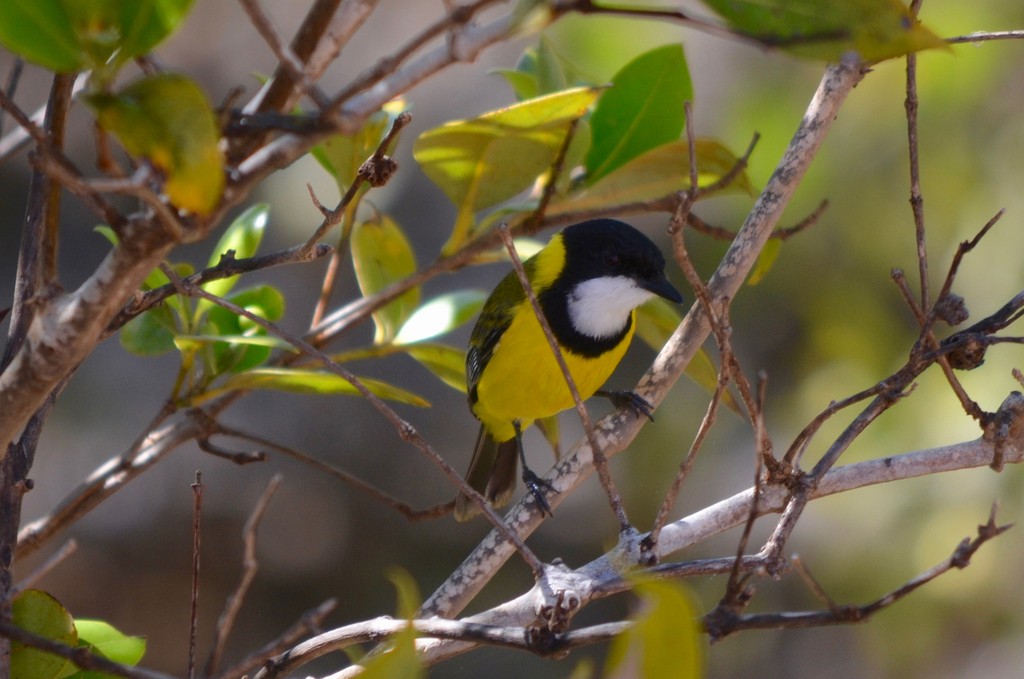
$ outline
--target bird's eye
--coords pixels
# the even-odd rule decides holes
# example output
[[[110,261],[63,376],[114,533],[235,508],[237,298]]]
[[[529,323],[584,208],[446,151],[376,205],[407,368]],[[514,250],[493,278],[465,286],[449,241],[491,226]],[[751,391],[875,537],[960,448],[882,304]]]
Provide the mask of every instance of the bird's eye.
[[[608,267],[613,268],[618,268],[621,263],[621,259],[619,255],[615,253],[610,253],[605,256],[605,262]]]

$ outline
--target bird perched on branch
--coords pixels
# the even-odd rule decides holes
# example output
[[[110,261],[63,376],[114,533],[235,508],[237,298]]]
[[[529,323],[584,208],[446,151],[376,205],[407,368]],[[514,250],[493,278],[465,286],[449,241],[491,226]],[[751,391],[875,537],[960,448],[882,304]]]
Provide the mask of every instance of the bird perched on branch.
[[[582,400],[597,394],[611,398],[617,405],[628,404],[640,413],[650,415],[650,404],[631,392],[606,392],[600,390],[623,356],[635,331],[635,308],[656,295],[680,304],[683,298],[664,276],[665,258],[651,240],[630,225],[613,219],[595,219],[564,228],[539,252],[524,263],[524,269]],[[486,300],[470,338],[466,365],[469,406],[481,425],[466,481],[497,507],[507,503],[516,487],[517,458],[523,461],[522,479],[541,510],[551,514],[544,492],[551,487],[526,467],[520,433],[537,419],[549,417],[574,406],[572,394],[515,270],[504,277]],[[464,522],[479,512],[468,496],[461,494],[456,499],[455,518]]]

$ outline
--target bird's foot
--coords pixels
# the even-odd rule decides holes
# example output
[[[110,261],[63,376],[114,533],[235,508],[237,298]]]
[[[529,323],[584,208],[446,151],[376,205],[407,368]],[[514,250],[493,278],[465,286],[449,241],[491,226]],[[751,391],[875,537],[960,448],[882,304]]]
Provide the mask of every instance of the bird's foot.
[[[550,506],[545,497],[545,491],[558,492],[551,483],[537,475],[528,468],[524,468],[522,475],[522,479],[527,489],[542,513],[553,518],[553,514]]]
[[[652,422],[654,421],[653,414],[654,409],[651,403],[631,390],[599,390],[596,394],[610,400],[616,408],[621,408],[626,407],[630,408],[637,417],[643,416]]]

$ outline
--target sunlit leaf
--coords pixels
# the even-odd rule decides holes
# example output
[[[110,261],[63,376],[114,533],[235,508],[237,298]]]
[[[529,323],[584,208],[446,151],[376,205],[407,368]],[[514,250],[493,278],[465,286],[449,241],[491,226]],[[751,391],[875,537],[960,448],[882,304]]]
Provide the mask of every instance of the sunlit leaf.
[[[550,168],[564,140],[569,122],[580,117],[595,99],[599,90],[592,88],[575,88],[529,100],[485,114],[475,119],[451,122],[423,133],[414,146],[414,156],[427,176],[444,191],[460,211],[457,222],[443,252],[451,252],[463,242],[470,231],[474,214],[482,209],[493,206],[531,187],[538,176]]]
[[[225,343],[231,345],[259,346],[292,351],[297,351],[293,345],[275,336],[263,335],[178,335],[175,339],[175,343],[188,343],[192,346],[203,344]]]
[[[331,372],[309,369],[269,368],[259,368],[234,374],[225,383],[224,390],[270,389],[294,393],[324,395],[362,395],[349,381]],[[429,402],[413,393],[378,380],[359,377],[360,382],[372,393],[383,399],[421,407],[429,406]]]
[[[432,372],[446,384],[459,391],[466,393],[465,351],[447,345],[432,343],[408,345],[402,348],[407,354]]]
[[[705,0],[706,4],[723,17],[732,29],[768,46],[778,47],[799,56],[838,62],[847,52],[856,52],[862,61],[871,63],[925,49],[944,46],[944,41],[916,20],[900,0],[845,0],[839,3],[832,0]]]
[[[13,624],[19,628],[50,640],[74,647],[78,639],[72,616],[51,594],[38,590],[30,589],[22,592],[15,597],[11,605]],[[61,657],[13,641],[11,649],[10,676],[14,679],[56,679],[70,662]]]
[[[442,335],[464,324],[474,316],[482,306],[487,296],[485,292],[477,290],[463,290],[441,295],[420,306],[402,326],[394,340],[395,344],[410,344]]]
[[[202,91],[193,81],[182,75],[163,73],[141,78],[116,94],[94,94],[87,98],[102,126],[116,135],[130,154],[145,158],[166,175],[165,190],[172,202],[180,208],[202,214],[209,212],[218,204],[224,185],[223,159],[219,144],[219,133],[214,115]]]
[[[652,149],[634,159],[594,184],[575,192],[553,198],[547,209],[547,215],[552,216],[567,212],[590,211],[664,198],[690,187],[689,155],[687,141],[677,140]],[[717,181],[734,169],[739,159],[720,143],[714,140],[698,139],[695,146],[698,170],[698,186],[707,186]],[[741,171],[730,184],[722,188],[722,192],[752,192],[752,186],[746,173]]]
[[[353,230],[351,241],[352,258],[359,287],[364,296],[372,295],[393,283],[407,277],[416,271],[415,255],[412,247],[397,223],[386,215],[377,215],[372,218],[358,223]],[[376,330],[374,342],[379,344],[391,342],[397,333],[419,304],[420,294],[419,288],[412,288],[373,313]]]
[[[265,204],[256,204],[247,209],[237,217],[227,229],[213,249],[207,264],[209,268],[219,264],[223,256],[232,251],[235,259],[249,258],[255,255],[263,236],[269,215],[269,206]],[[203,289],[214,295],[222,297],[230,291],[237,281],[238,275],[208,282],[203,285]]]
[[[142,637],[125,635],[107,622],[100,620],[78,619],[74,621],[79,639],[79,645],[86,645],[95,653],[124,665],[134,666],[141,660],[146,650],[146,640]]]
[[[640,610],[634,618],[632,627],[614,639],[609,649],[605,676],[609,679],[662,679],[667,676],[676,679],[699,679],[702,674],[702,653],[699,615],[692,597],[682,584],[668,580],[643,580],[635,584],[635,591],[640,597]]]
[[[591,142],[585,161],[588,185],[593,183],[646,151],[679,138],[685,122],[683,103],[694,98],[688,69],[681,45],[672,44],[657,48],[639,56],[622,68],[612,79],[612,86],[602,93],[590,118]]]

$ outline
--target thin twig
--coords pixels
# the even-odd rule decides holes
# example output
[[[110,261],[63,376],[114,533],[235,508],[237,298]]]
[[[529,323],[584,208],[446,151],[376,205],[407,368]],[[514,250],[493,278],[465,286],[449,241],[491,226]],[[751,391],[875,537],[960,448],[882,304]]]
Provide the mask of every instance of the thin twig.
[[[332,252],[331,245],[321,244],[308,253],[303,244],[275,252],[236,260],[232,252],[223,254],[217,264],[197,272],[183,279],[187,285],[198,286],[214,280],[218,280],[246,273],[285,265],[307,263],[320,259]],[[118,330],[131,319],[152,308],[176,294],[177,290],[173,284],[169,283],[160,287],[141,293],[127,303],[111,321],[104,333],[105,338]]]
[[[213,646],[204,669],[204,677],[212,677],[215,673],[225,650],[227,641],[243,602],[256,575],[259,565],[257,554],[257,532],[270,501],[280,484],[282,478],[280,474],[275,474],[268,483],[253,509],[243,529],[244,554],[242,561],[242,575],[236,588],[228,598],[217,623]]]
[[[393,174],[398,165],[386,155],[390,146],[400,131],[412,121],[412,115],[406,111],[396,116],[388,132],[379,143],[375,151],[360,167],[355,178],[334,210],[322,211],[324,218],[319,226],[307,241],[305,247],[310,250],[321,240],[326,232],[339,223],[346,210],[364,184],[376,187],[382,186]]]
[[[24,590],[35,587],[37,582],[43,578],[77,551],[78,543],[73,537],[63,544],[60,549],[48,557],[46,561],[32,572],[20,581],[12,591],[12,595]]]
[[[965,35],[946,38],[945,41],[949,44],[978,43],[997,40],[1015,40],[1024,39],[1024,30],[1009,30],[1007,31],[995,31],[989,32],[981,31]]]
[[[201,474],[198,470],[195,475],[195,480],[191,485],[193,493],[192,552],[192,575],[190,605],[188,657],[188,666],[187,675],[188,679],[195,679],[195,666],[197,646],[198,608],[200,561],[201,529],[202,503],[204,486],[201,481]]]
[[[236,679],[240,677],[251,675],[253,670],[262,666],[276,656],[292,648],[303,638],[322,629],[325,619],[338,608],[338,600],[333,598],[324,602],[314,609],[308,611],[294,624],[280,636],[219,674],[218,679]]]
[[[920,297],[920,307],[925,308],[931,307],[928,273],[928,259],[926,243],[926,231],[924,213],[924,202],[920,184],[919,144],[918,139],[918,103],[916,69],[916,54],[912,52],[906,56],[906,92],[905,107],[907,123],[907,135],[909,154],[910,188],[910,202],[913,216],[919,273]]]
[[[789,629],[864,622],[878,612],[891,606],[917,589],[953,569],[962,569],[968,566],[973,555],[983,544],[1007,531],[1012,525],[996,526],[994,507],[987,523],[978,527],[976,538],[965,538],[948,558],[908,581],[898,588],[867,604],[859,606],[830,604],[828,611],[770,613],[762,614],[738,615],[720,606],[704,617],[705,629],[714,641],[739,631],[755,629]]]
[[[425,509],[420,510],[391,496],[361,479],[347,472],[308,454],[258,435],[217,424],[217,430],[220,434],[246,440],[296,460],[341,480],[348,485],[402,514],[407,520],[414,521],[437,518],[451,513],[454,506],[454,500]]]
[[[286,45],[282,41],[272,23],[260,6],[258,0],[239,0],[254,26],[275,55],[281,65],[294,80],[299,89],[300,94],[308,94],[321,110],[330,102],[325,94],[312,82],[307,78],[303,63],[295,53]]]

